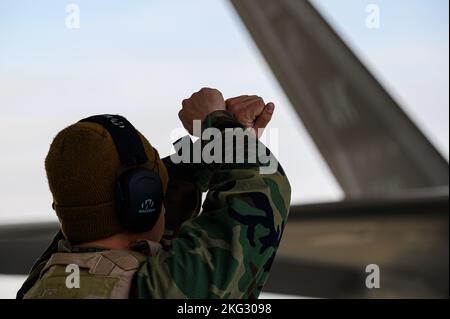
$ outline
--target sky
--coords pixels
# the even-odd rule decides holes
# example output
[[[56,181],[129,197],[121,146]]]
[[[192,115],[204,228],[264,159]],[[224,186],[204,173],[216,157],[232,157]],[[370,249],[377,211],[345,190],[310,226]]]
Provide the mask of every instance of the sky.
[[[44,172],[44,159],[52,139],[61,129],[89,115],[105,113],[118,113],[124,115],[165,155],[169,155],[174,132],[183,133],[177,116],[181,101],[204,86],[219,88],[227,98],[243,94],[258,94],[277,105],[271,127],[278,129],[280,142],[275,150],[291,181],[294,204],[340,200],[342,191],[318,152],[269,68],[229,3],[224,0],[81,0],[73,1],[80,9],[80,29],[66,28],[66,7],[71,1],[39,0],[0,0],[0,114],[2,121],[0,136],[0,192],[1,196],[0,223],[26,222],[56,220],[51,210],[51,197]],[[448,0],[313,0],[314,4],[442,153],[448,158],[449,103],[448,82]],[[368,3],[376,3],[380,6],[381,29],[369,30],[365,25],[367,14],[364,9]]]
[[[449,149],[449,6],[449,0],[314,0],[313,3],[320,11],[339,34],[375,76],[444,156],[448,161]],[[366,7],[372,3],[378,6],[380,14],[380,29],[370,29],[365,26],[367,16]]]

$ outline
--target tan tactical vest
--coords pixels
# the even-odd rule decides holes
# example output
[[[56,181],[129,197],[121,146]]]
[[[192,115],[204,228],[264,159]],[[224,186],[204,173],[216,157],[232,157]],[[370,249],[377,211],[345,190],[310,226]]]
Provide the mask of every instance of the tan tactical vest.
[[[147,257],[140,253],[128,250],[111,250],[91,253],[56,253],[52,255],[40,273],[39,279],[29,291],[24,296],[25,299],[94,299],[125,299],[129,298],[131,285],[133,277]],[[77,274],[72,267],[68,269],[67,265],[76,265],[79,270],[79,288],[75,287],[71,281]]]

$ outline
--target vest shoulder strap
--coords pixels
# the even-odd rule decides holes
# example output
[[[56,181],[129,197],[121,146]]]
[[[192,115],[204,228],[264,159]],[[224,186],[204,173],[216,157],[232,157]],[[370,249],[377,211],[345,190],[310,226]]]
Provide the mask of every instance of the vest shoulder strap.
[[[75,265],[89,274],[95,276],[99,276],[105,280],[113,278],[115,283],[108,293],[105,293],[104,289],[99,289],[100,294],[94,291],[84,291],[80,289],[81,298],[101,298],[124,299],[129,297],[132,280],[139,267],[148,257],[138,252],[127,250],[110,250],[101,252],[87,253],[56,253],[52,255],[40,273],[39,279],[35,286],[24,297],[32,297],[46,296],[45,291],[40,290],[53,289],[48,285],[52,282],[52,271],[48,271],[54,267],[59,266]],[[47,281],[47,285],[39,285],[43,281]],[[58,285],[60,290],[62,285]]]
[[[137,270],[142,262],[146,260],[146,256],[142,254],[133,251],[117,250],[111,250],[107,251],[94,253],[57,253],[53,254],[41,272],[41,277],[50,267],[57,265],[65,265],[74,264],[81,268],[88,268],[90,274],[99,275],[109,275],[113,270],[116,267],[124,271],[128,271]]]

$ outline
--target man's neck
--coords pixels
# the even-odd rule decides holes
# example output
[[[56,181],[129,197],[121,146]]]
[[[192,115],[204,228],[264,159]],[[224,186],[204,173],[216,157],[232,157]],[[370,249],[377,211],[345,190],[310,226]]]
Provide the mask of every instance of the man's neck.
[[[100,248],[112,250],[118,250],[127,249],[134,240],[135,242],[135,238],[130,238],[133,237],[127,234],[121,233],[122,234],[117,234],[110,237],[81,244],[76,246],[80,247],[95,248]]]

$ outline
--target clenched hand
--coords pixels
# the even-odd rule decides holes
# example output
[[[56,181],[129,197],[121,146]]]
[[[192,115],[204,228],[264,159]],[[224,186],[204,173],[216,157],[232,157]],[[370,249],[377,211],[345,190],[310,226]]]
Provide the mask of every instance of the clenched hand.
[[[229,99],[226,101],[227,109],[244,127],[252,129],[257,137],[260,138],[271,119],[274,112],[275,106],[272,102],[266,105],[261,97],[245,95]]]
[[[198,120],[203,122],[208,115],[216,111],[220,111],[221,110],[226,111],[226,105],[225,101],[221,92],[215,89],[207,88],[203,88],[198,92],[194,93],[190,98],[183,101],[182,104],[182,109],[179,113],[179,117],[184,126],[188,132],[192,135],[193,133],[193,121]]]

